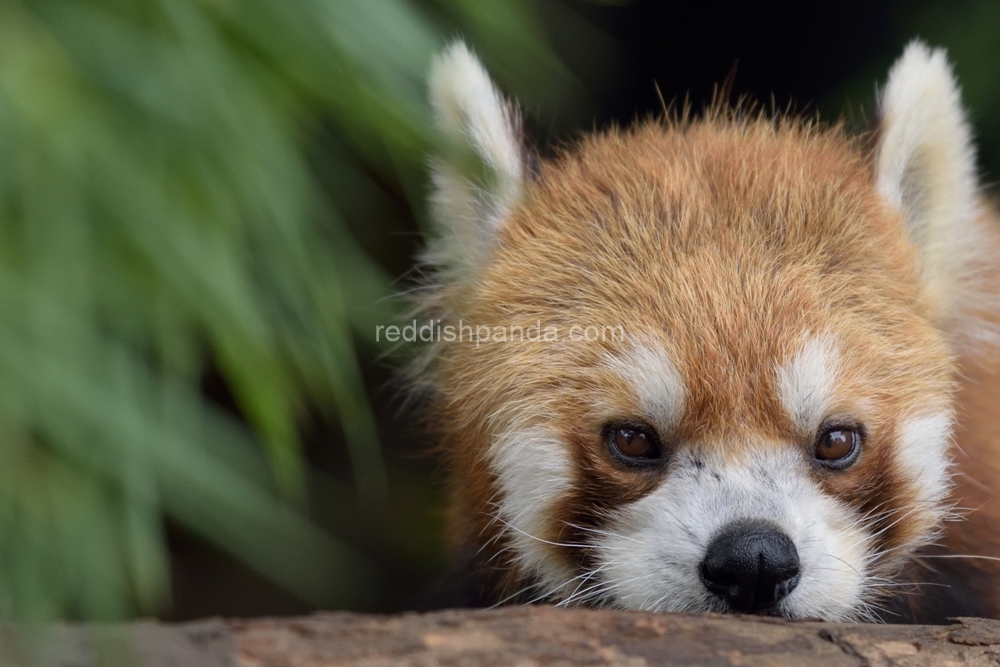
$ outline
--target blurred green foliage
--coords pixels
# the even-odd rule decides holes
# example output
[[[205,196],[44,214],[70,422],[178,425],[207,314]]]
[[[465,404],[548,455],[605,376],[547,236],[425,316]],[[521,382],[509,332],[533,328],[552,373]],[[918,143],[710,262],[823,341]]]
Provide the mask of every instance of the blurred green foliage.
[[[455,31],[472,36],[507,86],[544,109],[572,92],[572,81],[546,47],[532,3],[516,0],[147,0],[10,0],[0,3],[0,615],[9,619],[113,618],[154,611],[167,602],[169,587],[164,517],[204,537],[308,601],[349,604],[369,589],[372,567],[356,549],[316,526],[302,511],[305,479],[297,428],[306,409],[327,412],[345,434],[354,483],[362,502],[379,503],[386,493],[386,475],[357,361],[355,342],[392,316],[388,276],[360,250],[339,213],[342,204],[319,188],[308,148],[329,128],[347,145],[342,155],[325,155],[324,177],[351,183],[379,173],[402,186],[415,203],[423,199],[422,164],[430,141],[422,84],[429,59]],[[209,368],[221,375],[242,419],[206,399],[202,384]]]

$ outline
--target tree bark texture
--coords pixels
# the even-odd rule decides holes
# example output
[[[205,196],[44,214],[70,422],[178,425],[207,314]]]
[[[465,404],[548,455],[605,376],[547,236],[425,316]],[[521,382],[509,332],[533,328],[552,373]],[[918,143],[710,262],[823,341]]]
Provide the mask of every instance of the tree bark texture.
[[[0,634],[3,665],[82,667],[110,665],[141,665],[145,667],[362,667],[556,666],[607,665],[638,667],[647,665],[862,666],[932,666],[983,665],[1000,666],[1000,621],[964,618],[949,626],[845,624],[754,617],[578,610],[537,606],[482,610],[460,610],[391,616],[327,613],[307,617],[201,621],[174,625],[145,622],[107,626],[60,626],[38,629],[6,625]]]

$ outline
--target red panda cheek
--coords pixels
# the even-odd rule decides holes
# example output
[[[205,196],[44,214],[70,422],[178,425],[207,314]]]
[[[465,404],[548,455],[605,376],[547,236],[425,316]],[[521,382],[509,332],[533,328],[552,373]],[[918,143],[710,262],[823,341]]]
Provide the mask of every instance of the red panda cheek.
[[[667,466],[646,470],[626,468],[612,459],[600,439],[589,433],[577,433],[568,437],[574,457],[574,485],[555,506],[553,513],[554,532],[553,541],[561,544],[574,545],[587,545],[593,543],[596,530],[601,530],[603,518],[612,515],[616,509],[642,499],[660,487],[666,475]],[[590,554],[587,549],[571,548],[566,553],[576,566],[586,569],[594,565],[588,561]]]
[[[836,497],[855,510],[872,539],[868,549],[874,554],[888,554],[896,552],[918,537],[914,532],[914,522],[902,519],[913,513],[918,504],[913,496],[906,479],[900,474],[896,461],[898,451],[894,430],[882,428],[878,437],[871,437],[865,442],[863,453],[855,466],[848,471],[820,475],[820,483],[825,492]]]

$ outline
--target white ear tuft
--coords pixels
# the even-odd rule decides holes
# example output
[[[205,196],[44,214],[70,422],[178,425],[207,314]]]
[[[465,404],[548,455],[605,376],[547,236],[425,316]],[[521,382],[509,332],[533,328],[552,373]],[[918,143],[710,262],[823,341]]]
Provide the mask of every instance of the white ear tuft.
[[[429,76],[429,96],[438,130],[450,145],[443,147],[442,157],[432,163],[433,192],[431,198],[432,215],[438,227],[439,237],[428,253],[429,261],[458,279],[465,278],[485,261],[497,231],[521,195],[525,171],[519,118],[516,109],[504,99],[478,60],[462,41],[456,41],[434,59]]]
[[[893,205],[900,209],[907,223],[911,238],[918,248],[925,287],[934,302],[941,306],[943,319],[962,318],[956,310],[968,310],[968,301],[977,299],[974,273],[982,265],[977,255],[981,254],[979,222],[982,212],[971,132],[961,105],[960,93],[944,51],[930,48],[920,41],[912,41],[890,71],[888,82],[880,98],[880,122],[875,176],[878,190]]]
[[[939,49],[931,50],[923,42],[913,41],[891,70],[880,104],[881,132],[877,166],[879,190],[893,203],[901,207],[918,238],[930,225],[960,223],[971,214],[970,206],[976,199],[975,157],[970,131],[962,110],[959,91],[944,51]]]

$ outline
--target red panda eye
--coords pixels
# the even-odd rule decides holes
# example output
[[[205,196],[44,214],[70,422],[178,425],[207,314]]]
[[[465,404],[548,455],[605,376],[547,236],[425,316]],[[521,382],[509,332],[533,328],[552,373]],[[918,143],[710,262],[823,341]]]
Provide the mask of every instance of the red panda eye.
[[[651,428],[625,425],[613,425],[606,428],[606,437],[612,452],[625,459],[637,462],[645,462],[656,461],[662,458],[662,452],[659,441]]]
[[[815,449],[815,458],[824,466],[836,469],[843,469],[854,463],[860,451],[861,436],[857,430],[845,427],[833,427],[821,431]]]

